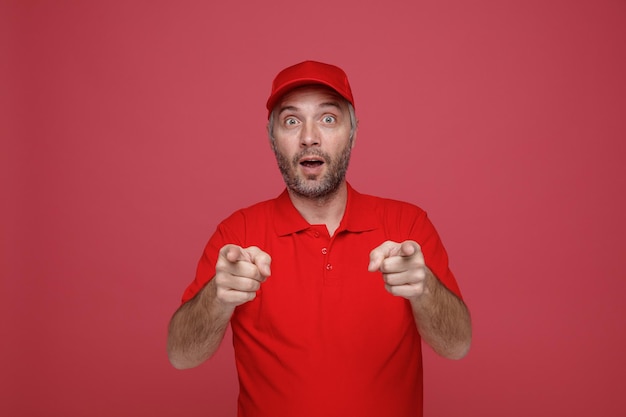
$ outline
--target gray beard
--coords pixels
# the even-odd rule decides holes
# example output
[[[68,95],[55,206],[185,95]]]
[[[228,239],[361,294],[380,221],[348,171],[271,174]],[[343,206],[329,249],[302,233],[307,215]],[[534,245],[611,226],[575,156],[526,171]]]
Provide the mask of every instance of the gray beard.
[[[292,192],[300,196],[313,199],[324,199],[335,194],[345,179],[350,159],[352,146],[352,138],[349,142],[335,161],[327,154],[318,149],[305,149],[294,156],[294,158],[290,161],[273,146],[279,169],[282,175],[287,188]],[[316,156],[323,159],[328,168],[321,181],[315,184],[307,184],[307,181],[295,175],[300,160],[306,156]]]

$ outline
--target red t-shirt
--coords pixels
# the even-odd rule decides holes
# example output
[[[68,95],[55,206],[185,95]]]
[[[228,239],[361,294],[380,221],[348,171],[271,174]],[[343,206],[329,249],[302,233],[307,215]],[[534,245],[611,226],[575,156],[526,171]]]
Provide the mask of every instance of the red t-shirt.
[[[334,236],[330,237],[325,225],[309,225],[293,206],[286,191],[277,198],[237,211],[220,224],[208,243],[199,263],[195,280],[184,293],[183,302],[189,301],[214,275],[218,252],[223,245],[230,243],[244,247],[257,246],[272,257],[272,275],[263,283],[254,300],[238,307],[231,320],[236,363],[240,382],[239,417],[343,417],[347,416],[374,417],[413,417],[422,415],[422,374],[421,341],[408,300],[388,294],[380,273],[367,272],[370,251],[388,239],[395,241],[414,240],[421,245],[427,265],[449,290],[461,297],[456,281],[448,266],[448,257],[437,233],[423,210],[407,203],[359,194],[348,185],[348,200],[345,214]]]

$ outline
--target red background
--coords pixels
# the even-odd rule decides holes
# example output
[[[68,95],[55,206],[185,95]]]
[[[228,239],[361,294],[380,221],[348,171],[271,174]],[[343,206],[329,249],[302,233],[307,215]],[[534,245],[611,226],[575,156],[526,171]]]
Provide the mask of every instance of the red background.
[[[170,367],[165,354],[166,326],[194,272],[203,246],[219,220],[237,208],[277,195],[284,187],[266,139],[264,105],[273,75],[281,68],[308,58],[339,64],[349,73],[355,94],[360,131],[348,178],[359,191],[410,201],[425,208],[441,234],[473,317],[475,337],[471,354],[459,363],[438,358],[428,348],[425,354],[425,410],[427,416],[623,416],[626,409],[625,269],[626,247],[626,3],[622,1],[349,1],[273,2],[5,1],[1,5],[2,205],[0,316],[1,324],[0,414],[6,416],[234,416],[237,385],[230,344],[225,343],[215,358],[195,370],[180,372]]]

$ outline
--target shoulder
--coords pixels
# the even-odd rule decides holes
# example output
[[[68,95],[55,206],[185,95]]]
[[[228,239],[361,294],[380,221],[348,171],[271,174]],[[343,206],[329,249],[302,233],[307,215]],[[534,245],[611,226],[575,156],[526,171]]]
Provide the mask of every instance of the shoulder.
[[[415,204],[410,202],[389,198],[379,196],[375,196],[367,194],[363,194],[355,192],[355,207],[364,210],[371,210],[383,218],[400,216],[403,217],[415,218],[419,217],[426,216],[426,212],[422,208]]]
[[[267,218],[267,215],[272,213],[275,211],[276,199],[268,199],[270,200],[261,201],[247,207],[241,208],[235,211],[221,222],[221,226],[232,226],[244,223],[249,223],[258,222],[259,220]]]
[[[218,249],[226,243],[236,244],[242,246],[249,246],[249,241],[254,240],[257,236],[262,235],[266,232],[268,225],[268,214],[272,212],[273,200],[266,200],[247,207],[238,209],[219,222],[209,241],[210,246]]]
[[[351,218],[347,227],[353,230],[380,229],[384,231],[385,237],[389,240],[399,241],[408,239],[421,240],[433,233],[432,226],[425,211],[417,205],[409,202],[395,199],[352,192],[350,214]]]

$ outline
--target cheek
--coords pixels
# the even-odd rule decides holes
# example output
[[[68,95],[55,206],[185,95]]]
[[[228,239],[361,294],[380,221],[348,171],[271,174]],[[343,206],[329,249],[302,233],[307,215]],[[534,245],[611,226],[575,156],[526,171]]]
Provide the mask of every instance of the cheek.
[[[288,138],[282,137],[278,137],[280,138],[275,138],[273,142],[273,146],[274,150],[279,152],[284,155],[291,155],[297,151],[298,145],[297,141],[291,140]]]
[[[288,149],[284,146],[281,146],[275,143],[274,143],[272,147],[275,155],[280,161],[284,166],[291,166],[291,161],[293,157],[294,154]]]

